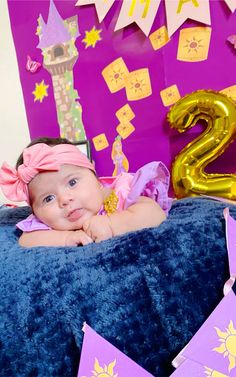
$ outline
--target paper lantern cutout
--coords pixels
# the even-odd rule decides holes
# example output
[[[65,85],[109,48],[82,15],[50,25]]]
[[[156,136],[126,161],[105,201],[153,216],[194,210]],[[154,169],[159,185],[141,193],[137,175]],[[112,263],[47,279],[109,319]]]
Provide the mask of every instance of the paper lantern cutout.
[[[173,85],[161,91],[160,94],[162,101],[164,106],[170,106],[177,102],[181,97],[179,93],[179,91],[177,85]]]
[[[104,149],[108,147],[109,145],[108,141],[105,134],[103,133],[101,134],[100,134],[93,138],[92,140],[96,151],[99,151]]]
[[[126,87],[125,85],[126,91],[127,99],[131,101],[136,100],[140,100],[151,95],[152,91],[149,73],[148,67],[143,69],[141,69],[134,71],[132,71],[129,75],[126,80]]]
[[[195,27],[193,28],[187,28],[180,30],[179,43],[178,47],[177,60],[185,61],[190,62],[196,62],[205,60],[208,58],[209,44],[210,46],[211,28],[209,27]]]
[[[164,25],[151,34],[150,34],[149,38],[151,43],[154,50],[157,50],[166,45],[170,40],[170,38],[169,38],[166,26]]]
[[[125,80],[129,73],[128,69],[123,59],[121,57],[115,60],[102,70],[102,75],[107,84],[109,89],[112,93],[116,92],[125,87]]]

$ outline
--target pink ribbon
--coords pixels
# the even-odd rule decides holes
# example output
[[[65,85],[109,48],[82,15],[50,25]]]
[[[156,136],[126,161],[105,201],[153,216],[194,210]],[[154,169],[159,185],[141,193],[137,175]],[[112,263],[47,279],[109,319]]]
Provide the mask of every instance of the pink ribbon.
[[[4,162],[0,170],[0,183],[2,191],[7,198],[13,201],[25,201],[29,202],[28,183],[39,173],[45,171],[58,171],[63,164],[69,164],[87,168],[95,171],[93,164],[88,159],[75,145],[67,144],[60,144],[53,147],[47,145],[43,143],[39,143],[25,149],[23,153],[23,164],[19,166],[17,170]]]

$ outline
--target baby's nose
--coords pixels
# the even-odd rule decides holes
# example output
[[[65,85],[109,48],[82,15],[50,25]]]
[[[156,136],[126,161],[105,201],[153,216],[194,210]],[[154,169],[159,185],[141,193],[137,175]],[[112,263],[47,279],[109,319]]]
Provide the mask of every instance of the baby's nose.
[[[65,207],[71,203],[72,200],[73,202],[73,199],[71,195],[64,193],[62,194],[60,194],[59,199],[59,204],[61,207]]]

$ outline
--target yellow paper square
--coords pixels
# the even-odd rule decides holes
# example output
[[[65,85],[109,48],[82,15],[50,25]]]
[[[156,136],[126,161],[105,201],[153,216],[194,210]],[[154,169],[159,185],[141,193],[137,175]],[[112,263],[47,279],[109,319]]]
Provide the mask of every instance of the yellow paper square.
[[[101,134],[100,134],[93,138],[92,140],[96,151],[99,151],[104,149],[108,147],[109,145],[108,141],[105,134],[103,133]]]
[[[235,85],[225,88],[222,90],[220,92],[226,95],[235,101],[236,101],[236,85]]]
[[[115,60],[103,69],[102,74],[103,77],[107,84],[109,89],[112,93],[116,92],[125,87],[125,80],[129,73],[128,69],[123,59],[121,57]]]
[[[130,106],[128,105],[130,104],[127,104],[122,107],[116,112],[116,116],[121,123],[125,121],[129,121],[133,119],[135,116],[135,115]]]
[[[159,49],[168,43],[170,40],[166,26],[164,25],[155,31],[151,34],[149,36],[150,41],[154,50],[158,50]]]
[[[129,101],[136,100],[140,100],[151,95],[152,91],[148,68],[143,68],[145,69],[141,69],[134,71],[130,72],[130,73],[126,80],[126,87],[125,85],[127,98]]]
[[[133,131],[134,133],[135,127],[129,122],[123,122],[125,123],[120,123],[117,127],[116,129],[118,133],[122,138],[122,139],[126,139]]]
[[[164,106],[170,106],[177,102],[181,97],[179,93],[178,89],[176,85],[173,85],[161,91],[160,94],[162,101]]]
[[[210,27],[194,27],[192,28],[185,28],[180,30],[179,39],[177,58],[177,60],[185,61],[190,62],[196,62],[206,60],[208,56],[209,46],[210,45],[211,29]]]

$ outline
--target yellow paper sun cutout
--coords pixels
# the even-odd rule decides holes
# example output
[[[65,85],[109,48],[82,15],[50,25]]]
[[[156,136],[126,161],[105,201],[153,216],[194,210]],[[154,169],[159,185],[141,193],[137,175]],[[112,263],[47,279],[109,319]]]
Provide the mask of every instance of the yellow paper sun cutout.
[[[85,48],[93,46],[92,47],[94,48],[97,42],[101,40],[100,34],[102,30],[103,29],[96,29],[95,26],[89,31],[85,31],[85,38],[81,41],[84,42],[86,44]]]
[[[36,83],[35,90],[31,93],[34,94],[34,102],[39,101],[40,101],[41,104],[44,98],[44,97],[48,96],[47,89],[49,86],[44,83],[44,80],[42,80],[40,84]]]
[[[228,370],[231,371],[231,369],[235,368],[236,364],[236,330],[234,327],[232,320],[231,320],[228,326],[228,328],[226,328],[226,332],[222,332],[221,330],[216,327],[215,328],[216,332],[219,337],[219,341],[222,342],[220,346],[213,349],[215,351],[221,354],[223,354],[224,357],[228,357],[229,363]]]
[[[103,369],[101,366],[100,366],[98,361],[96,357],[95,360],[93,374],[91,377],[118,377],[118,373],[114,374],[114,373],[113,369],[116,363],[116,360],[107,365],[105,364]]]

